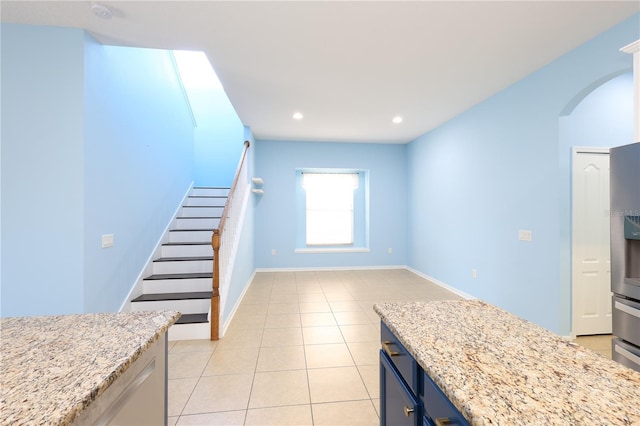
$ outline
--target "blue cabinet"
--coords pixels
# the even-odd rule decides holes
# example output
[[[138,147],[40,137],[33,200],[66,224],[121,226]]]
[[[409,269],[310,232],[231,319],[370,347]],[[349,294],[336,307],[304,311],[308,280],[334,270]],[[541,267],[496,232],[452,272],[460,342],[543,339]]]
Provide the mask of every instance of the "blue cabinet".
[[[419,367],[416,361],[408,351],[397,339],[385,324],[381,322],[381,340],[382,350],[387,356],[397,371],[399,376],[403,378],[410,389],[416,395],[418,395],[419,389],[419,379],[420,381]]]
[[[404,380],[400,375],[387,354],[382,349],[380,352],[380,386],[381,394],[380,404],[381,426],[419,426],[421,417],[420,403],[411,391]]]
[[[422,369],[408,351],[397,339],[385,324],[381,322],[380,379],[380,426],[421,426],[471,426],[468,422],[449,400],[440,389]]]

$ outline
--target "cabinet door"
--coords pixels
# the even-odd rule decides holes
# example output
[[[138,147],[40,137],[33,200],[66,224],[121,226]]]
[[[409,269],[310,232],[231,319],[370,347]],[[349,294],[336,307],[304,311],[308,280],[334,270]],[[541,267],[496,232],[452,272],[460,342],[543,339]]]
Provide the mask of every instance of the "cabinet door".
[[[418,426],[422,418],[419,403],[404,381],[400,376],[385,353],[381,349],[380,354],[380,390],[381,426]]]

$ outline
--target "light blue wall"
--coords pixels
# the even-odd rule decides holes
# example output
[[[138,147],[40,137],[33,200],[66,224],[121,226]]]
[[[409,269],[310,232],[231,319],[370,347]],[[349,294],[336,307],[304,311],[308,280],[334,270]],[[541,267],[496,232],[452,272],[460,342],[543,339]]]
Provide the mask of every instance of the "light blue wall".
[[[609,147],[633,143],[633,73],[629,70],[623,74],[612,78],[594,89],[566,116],[565,130],[568,140],[567,144],[571,146],[600,147]]]
[[[193,166],[193,128],[167,52],[101,46],[81,30],[11,25],[2,26],[2,316],[38,315],[118,310],[192,180]],[[101,234],[114,233],[114,248],[101,249]]]
[[[570,281],[566,271],[570,268],[566,242],[569,224],[566,206],[569,195],[570,146],[575,140],[561,136],[568,132],[560,123],[568,108],[596,86],[628,70],[631,65],[631,57],[617,50],[640,37],[636,15],[433,131],[419,138],[408,146],[409,222],[409,265],[423,273],[504,308],[564,336],[570,333]],[[533,242],[518,242],[518,229],[532,230]],[[472,279],[471,269],[478,269],[478,279]],[[625,123],[608,123],[617,129]],[[627,134],[628,128],[612,132]],[[575,120],[587,120],[586,115]]]
[[[169,52],[161,50],[103,46],[87,35],[85,62],[85,232],[84,238],[85,268],[85,311],[92,312],[118,310],[193,180],[194,130],[182,89]],[[114,234],[114,247],[101,249],[102,234]]]
[[[83,120],[83,65],[84,33],[80,30],[1,24],[2,83],[2,143],[2,189],[2,316],[72,313],[83,312],[84,305],[83,271],[84,267],[83,238],[84,209]]]
[[[187,89],[197,123],[195,145],[195,186],[212,186],[231,187],[236,168],[244,145],[244,126],[237,115],[225,92],[220,89],[194,89]]]
[[[353,267],[403,265],[407,263],[406,236],[407,200],[406,145],[326,143],[269,141],[257,140],[255,155],[255,174],[264,179],[264,195],[256,195],[255,255],[257,268],[306,268]],[[294,253],[296,245],[296,170],[305,168],[331,168],[365,170],[369,172],[370,206],[370,226],[369,233],[370,253]],[[387,254],[387,248],[392,248],[393,254]],[[276,250],[276,256],[271,255],[272,248]]]

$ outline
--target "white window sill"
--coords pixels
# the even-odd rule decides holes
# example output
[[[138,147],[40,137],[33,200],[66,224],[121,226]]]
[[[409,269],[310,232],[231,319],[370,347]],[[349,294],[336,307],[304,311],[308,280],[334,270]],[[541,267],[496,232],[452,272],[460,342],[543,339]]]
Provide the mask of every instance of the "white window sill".
[[[294,253],[306,254],[329,253],[366,253],[370,252],[370,249],[361,247],[357,247],[339,248],[341,247],[330,248],[326,247],[322,248],[298,248],[294,250]]]

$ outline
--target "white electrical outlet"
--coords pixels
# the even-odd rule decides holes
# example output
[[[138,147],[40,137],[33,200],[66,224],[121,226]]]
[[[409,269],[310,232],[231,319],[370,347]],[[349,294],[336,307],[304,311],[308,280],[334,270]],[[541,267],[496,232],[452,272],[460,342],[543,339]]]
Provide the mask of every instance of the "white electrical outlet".
[[[392,254],[393,252],[393,250],[390,246],[387,251],[389,253],[387,254]]]
[[[528,230],[519,230],[519,232],[518,236],[520,241],[532,241],[532,231]]]
[[[274,256],[276,255],[276,249],[272,249],[271,251],[271,255]]]
[[[477,271],[476,269],[472,269],[472,278],[476,279],[477,277]]]
[[[108,248],[113,246],[114,244],[114,235],[112,234],[104,234],[106,235],[102,235],[102,248]]]

